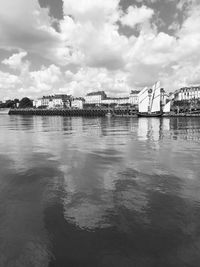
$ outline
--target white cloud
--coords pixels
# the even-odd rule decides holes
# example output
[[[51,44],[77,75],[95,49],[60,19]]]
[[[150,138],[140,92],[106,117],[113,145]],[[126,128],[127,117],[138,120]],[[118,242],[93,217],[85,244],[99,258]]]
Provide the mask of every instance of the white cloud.
[[[4,89],[10,89],[15,88],[16,85],[20,84],[20,80],[18,76],[10,74],[11,73],[8,73],[0,71],[0,86],[1,90]]]
[[[36,71],[30,71],[28,67],[25,72],[21,72],[19,76],[15,75],[12,75],[8,73],[0,72],[0,89],[1,87],[0,94],[2,97],[5,93],[9,95],[14,95],[20,98],[24,96],[34,97],[38,95],[48,94],[55,93],[58,89],[64,82],[60,68],[53,64],[48,67],[42,66],[40,70]]]
[[[179,29],[180,31],[180,25],[177,21],[173,21],[172,24],[167,28],[170,30],[175,30],[173,31],[178,32]]]
[[[14,54],[10,57],[7,59],[5,59],[1,62],[6,65],[7,65],[11,68],[16,69],[20,67],[21,67],[22,63],[22,59],[27,56],[27,52],[19,52],[21,53]]]
[[[150,8],[147,7],[143,5],[144,6],[138,7],[134,6],[129,6],[128,10],[127,8],[127,12],[123,17],[122,15],[120,22],[121,20],[122,25],[125,25],[134,28],[136,25],[144,23],[150,20],[152,17],[154,13],[154,11]]]
[[[16,49],[20,51],[1,62],[20,72],[18,76],[1,72],[0,79],[2,90],[15,94],[37,96],[58,91],[84,96],[86,92],[96,90],[106,90],[110,95],[128,93],[131,88],[140,88],[146,85],[152,85],[155,80],[161,79],[166,89],[175,89],[182,84],[190,84],[199,82],[200,34],[200,9],[196,2],[191,0],[184,15],[185,19],[182,25],[176,29],[175,37],[163,32],[159,32],[154,23],[154,11],[146,6],[136,7],[130,6],[124,14],[120,8],[118,0],[83,0],[78,2],[73,0],[63,0],[64,12],[64,18],[60,22],[60,32],[56,32],[51,26],[51,19],[48,15],[48,10],[41,8],[36,0],[24,0],[6,1],[0,0],[2,7],[0,11],[0,31],[1,37],[0,48],[7,49]],[[30,71],[30,63],[25,58],[26,54],[33,55],[46,58],[52,62],[48,67],[39,67],[37,71]],[[120,20],[123,25],[133,28],[140,24],[138,37],[133,34],[129,37],[122,34],[119,24]]]
[[[60,68],[55,65],[51,65],[47,68],[46,69],[43,65],[41,69],[42,70],[31,72],[30,73],[30,77],[37,83],[46,83],[52,84],[58,82],[61,75],[61,71]]]
[[[78,72],[74,73],[70,72],[66,72],[65,81],[65,86],[60,89],[61,92],[69,93],[76,96],[85,96],[86,93],[93,91],[101,90],[105,90],[108,94],[112,96],[128,94],[132,88],[128,84],[128,80],[129,76],[128,73],[123,72],[118,70],[114,71],[110,71],[104,68],[92,68],[88,67],[86,68],[81,68]]]
[[[115,23],[119,17],[120,11],[118,7],[119,0],[100,1],[82,0],[79,5],[74,1],[68,0],[64,0],[64,8],[65,16],[63,21],[61,21],[61,33],[66,46],[69,47],[71,56],[69,59],[70,62],[81,65],[81,66],[86,65],[92,67],[106,67],[110,69],[116,69],[122,67],[124,63],[123,60],[123,51],[128,43],[128,39],[124,36],[121,36],[118,31],[119,26]],[[73,18],[69,17],[70,14]]]
[[[63,47],[60,35],[50,26],[52,21],[48,14],[48,9],[41,8],[37,0],[14,0],[16,1],[8,0],[9,1],[0,0],[0,34],[1,38],[0,43],[0,48],[8,50],[16,49],[20,51],[24,50],[30,53],[38,54],[41,57],[47,58],[50,60],[56,60],[62,62],[62,59],[57,52]]]
[[[188,68],[187,71],[187,77],[186,75],[187,79],[186,80],[187,84],[194,85],[199,85],[200,83],[200,64],[195,67],[197,68],[193,68],[191,65],[189,70]],[[189,72],[189,77],[188,75]]]
[[[36,93],[44,94],[54,92],[57,90],[60,85],[60,83],[62,80],[62,75],[61,71],[59,67],[53,64],[48,67],[46,67],[42,66],[40,70],[36,71],[32,71],[28,73],[26,77],[20,77],[23,81],[23,86],[24,87],[20,88],[20,92],[22,92],[33,95]]]
[[[16,87],[21,86],[21,81],[18,76],[5,72],[0,71],[0,99],[7,100],[5,99],[13,98],[13,90],[16,90]]]

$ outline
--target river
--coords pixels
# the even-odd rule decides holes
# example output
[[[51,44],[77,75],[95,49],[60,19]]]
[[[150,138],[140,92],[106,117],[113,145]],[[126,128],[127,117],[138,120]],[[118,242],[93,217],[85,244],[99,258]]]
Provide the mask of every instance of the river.
[[[103,118],[19,116],[0,115],[0,267],[7,267],[170,267],[200,267],[200,118]]]

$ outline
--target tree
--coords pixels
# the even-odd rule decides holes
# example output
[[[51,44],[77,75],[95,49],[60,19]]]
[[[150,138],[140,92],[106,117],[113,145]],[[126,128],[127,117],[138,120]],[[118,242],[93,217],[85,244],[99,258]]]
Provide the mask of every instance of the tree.
[[[25,97],[21,99],[19,103],[19,108],[29,108],[33,107],[33,102],[27,97]]]
[[[7,100],[5,104],[5,107],[8,108],[13,108],[14,106],[14,101],[12,100]]]

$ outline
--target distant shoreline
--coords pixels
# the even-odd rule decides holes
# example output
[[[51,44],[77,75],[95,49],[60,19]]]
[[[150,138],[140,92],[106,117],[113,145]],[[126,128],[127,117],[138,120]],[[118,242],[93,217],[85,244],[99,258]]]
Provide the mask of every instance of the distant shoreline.
[[[115,113],[115,111],[110,109],[38,109],[31,108],[27,109],[10,109],[8,113],[10,115],[26,115],[47,116],[69,116],[69,117],[73,116],[94,117],[105,117],[110,110],[113,117],[136,117],[137,113],[130,114],[129,115],[128,110],[124,109],[120,110],[121,113]],[[164,114],[160,117],[200,117],[200,113],[180,113],[176,114],[172,112],[167,114]]]

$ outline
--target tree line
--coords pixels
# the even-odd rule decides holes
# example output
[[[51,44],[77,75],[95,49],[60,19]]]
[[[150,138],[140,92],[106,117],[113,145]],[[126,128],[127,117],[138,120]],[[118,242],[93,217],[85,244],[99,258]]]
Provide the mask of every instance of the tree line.
[[[0,103],[0,108],[15,108],[19,107],[20,108],[29,108],[33,107],[33,103],[32,100],[27,97],[25,97],[20,100],[16,98],[17,99],[11,100],[7,100],[3,103]]]

